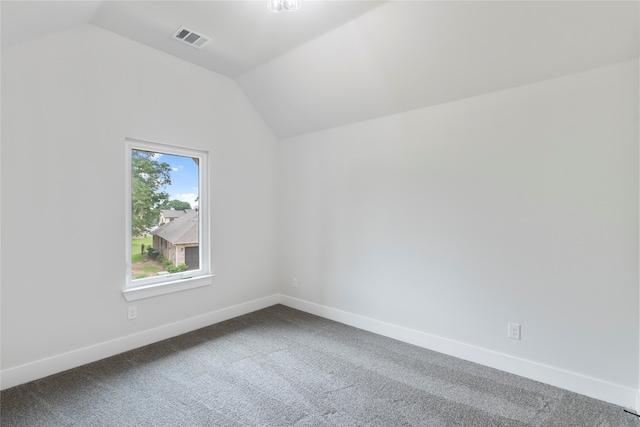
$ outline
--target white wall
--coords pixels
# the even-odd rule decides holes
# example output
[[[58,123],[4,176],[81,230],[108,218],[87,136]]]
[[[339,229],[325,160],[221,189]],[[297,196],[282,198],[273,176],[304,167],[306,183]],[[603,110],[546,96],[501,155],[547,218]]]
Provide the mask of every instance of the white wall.
[[[215,318],[207,315],[276,294],[275,137],[236,85],[234,81],[93,26],[87,25],[2,50],[2,358],[3,388],[26,379],[33,372],[45,374],[153,340]],[[121,293],[124,283],[125,137],[186,145],[210,151],[212,202],[212,265],[216,276],[212,286],[137,301],[138,319],[127,321],[127,305]],[[225,312],[236,315],[242,308]],[[79,357],[65,356],[78,351]],[[271,304],[267,301],[250,307]]]
[[[547,372],[563,372],[577,380],[587,376],[596,388],[605,384],[625,397],[596,395],[611,401],[633,401],[639,378],[638,197],[638,61],[632,61],[495,93],[284,140],[279,145],[281,236],[280,280],[282,292],[304,307],[323,307],[325,313],[341,311],[465,344],[470,349],[483,349],[549,368]],[[522,323],[522,341],[508,340],[506,334],[508,321]],[[291,277],[298,277],[299,288],[291,287]]]
[[[417,331],[593,379],[623,390],[637,390],[639,377],[638,212],[638,62],[629,62],[505,91],[276,142],[272,134],[233,81],[92,26],[84,26],[2,50],[2,387],[41,376],[203,324],[273,303],[279,285],[285,301],[301,301]],[[216,276],[213,286],[137,301],[139,319],[126,321],[126,304],[121,292],[124,276],[124,137],[191,145],[211,151],[212,199],[212,261]],[[507,321],[523,323],[523,341],[506,340]],[[292,290],[289,278],[298,276],[300,286]]]

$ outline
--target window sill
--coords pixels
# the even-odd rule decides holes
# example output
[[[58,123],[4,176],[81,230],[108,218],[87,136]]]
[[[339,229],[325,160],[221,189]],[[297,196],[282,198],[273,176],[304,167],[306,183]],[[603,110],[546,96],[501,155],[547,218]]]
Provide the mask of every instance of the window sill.
[[[171,293],[178,292],[190,289],[207,286],[212,284],[214,276],[212,275],[205,275],[192,278],[182,279],[174,281],[126,289],[122,291],[126,301],[133,301]]]

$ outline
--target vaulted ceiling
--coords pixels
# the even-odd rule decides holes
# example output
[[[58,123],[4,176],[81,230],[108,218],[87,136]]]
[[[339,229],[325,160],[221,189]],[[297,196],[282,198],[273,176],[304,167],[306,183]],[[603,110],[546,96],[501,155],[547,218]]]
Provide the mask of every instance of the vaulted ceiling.
[[[270,13],[266,7],[266,0],[248,1],[13,1],[1,0],[2,48],[82,24],[92,24],[235,79],[238,84],[280,139],[509,88],[640,57],[640,9],[638,1],[395,1],[381,2],[359,1],[303,1],[302,9],[294,12]],[[171,39],[172,34],[182,25],[213,39],[200,50]]]

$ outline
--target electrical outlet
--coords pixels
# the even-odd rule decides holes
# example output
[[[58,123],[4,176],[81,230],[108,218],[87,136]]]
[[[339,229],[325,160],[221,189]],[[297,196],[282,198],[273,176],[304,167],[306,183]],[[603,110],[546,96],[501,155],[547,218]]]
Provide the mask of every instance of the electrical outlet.
[[[521,325],[516,323],[513,323],[509,322],[508,325],[508,338],[518,340],[522,339],[521,338]]]
[[[136,318],[137,316],[137,306],[128,306],[128,319],[131,320]]]
[[[292,280],[292,287],[294,288],[298,288],[298,279],[295,277],[293,277]]]

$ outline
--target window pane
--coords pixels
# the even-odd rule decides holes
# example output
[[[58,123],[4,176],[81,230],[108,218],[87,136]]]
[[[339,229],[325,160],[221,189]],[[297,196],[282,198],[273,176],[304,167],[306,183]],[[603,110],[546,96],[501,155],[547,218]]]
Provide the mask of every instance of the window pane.
[[[199,202],[199,159],[195,158],[164,153],[131,149],[131,270],[131,280],[139,280],[189,270],[200,269]]]

